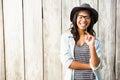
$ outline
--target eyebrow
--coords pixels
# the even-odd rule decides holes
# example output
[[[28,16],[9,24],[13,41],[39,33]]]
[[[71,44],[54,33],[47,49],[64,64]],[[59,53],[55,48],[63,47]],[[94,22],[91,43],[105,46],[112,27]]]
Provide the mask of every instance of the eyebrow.
[[[89,17],[91,16],[87,15],[89,16],[79,15],[77,16]]]

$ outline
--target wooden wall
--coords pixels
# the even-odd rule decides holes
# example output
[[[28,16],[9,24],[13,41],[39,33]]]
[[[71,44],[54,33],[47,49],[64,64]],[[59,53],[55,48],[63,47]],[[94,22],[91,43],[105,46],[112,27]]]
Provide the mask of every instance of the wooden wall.
[[[70,22],[69,17],[71,9],[75,6],[78,6],[83,3],[89,3],[93,7],[99,12],[99,20],[95,26],[94,28],[96,32],[102,43],[103,55],[103,68],[101,72],[102,74],[103,80],[120,80],[120,47],[120,40],[119,42],[120,36],[120,22],[119,24],[120,16],[120,0],[0,0],[0,80],[62,80],[63,73],[62,70],[62,66],[60,62],[60,38],[61,34],[65,32],[66,30],[70,28]]]

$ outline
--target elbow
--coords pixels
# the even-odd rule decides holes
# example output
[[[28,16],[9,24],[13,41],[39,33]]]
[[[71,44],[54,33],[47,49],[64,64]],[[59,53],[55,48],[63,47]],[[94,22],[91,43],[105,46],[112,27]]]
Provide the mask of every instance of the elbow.
[[[98,67],[100,63],[100,62],[99,58],[97,61],[93,61],[91,62],[93,66],[94,67]]]
[[[98,63],[94,64],[92,64],[91,60],[90,62],[90,66],[92,70],[97,70],[102,69],[102,61],[99,59]]]

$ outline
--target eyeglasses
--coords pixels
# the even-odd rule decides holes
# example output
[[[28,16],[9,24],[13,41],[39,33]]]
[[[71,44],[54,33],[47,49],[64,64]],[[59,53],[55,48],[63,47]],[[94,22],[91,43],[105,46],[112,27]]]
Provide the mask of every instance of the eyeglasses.
[[[90,16],[88,16],[78,15],[77,18],[81,20],[84,18],[84,19],[89,20],[90,18]]]

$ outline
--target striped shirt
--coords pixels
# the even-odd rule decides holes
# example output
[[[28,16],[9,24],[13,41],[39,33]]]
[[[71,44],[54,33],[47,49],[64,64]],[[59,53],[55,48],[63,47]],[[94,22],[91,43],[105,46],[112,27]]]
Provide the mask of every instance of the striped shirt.
[[[85,63],[89,63],[90,55],[89,48],[87,44],[85,43],[81,46],[75,45],[74,54],[75,60],[80,62],[83,63],[81,62]],[[75,70],[74,73],[74,80],[95,80],[95,77],[93,72],[91,71],[93,70]]]

